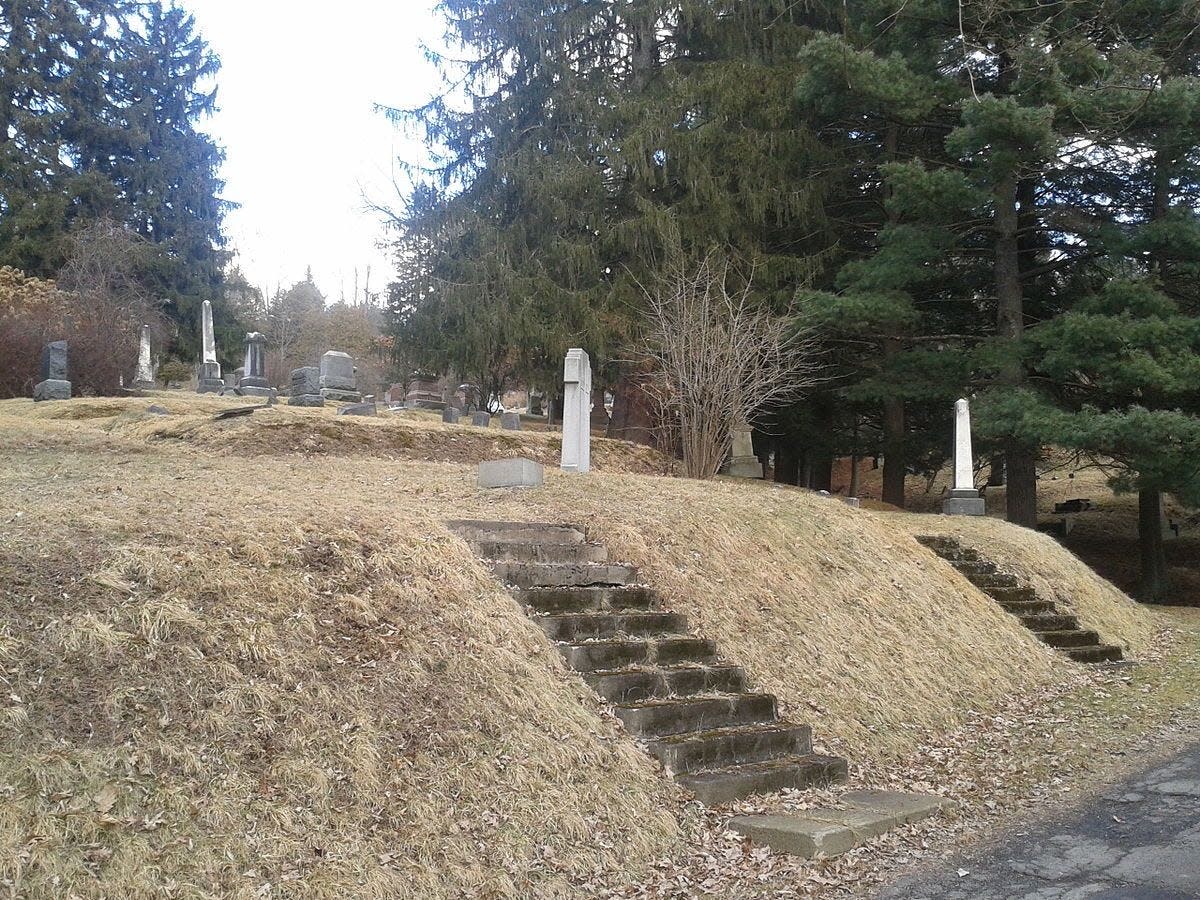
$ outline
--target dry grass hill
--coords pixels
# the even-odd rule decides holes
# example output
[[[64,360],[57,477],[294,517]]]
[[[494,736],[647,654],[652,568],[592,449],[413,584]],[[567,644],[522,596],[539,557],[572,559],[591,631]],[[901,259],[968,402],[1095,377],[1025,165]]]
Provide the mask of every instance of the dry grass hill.
[[[953,532],[1029,582],[1133,657],[1150,647],[1158,622],[1052,540],[993,521],[971,522],[854,509],[808,492],[761,483],[699,483],[661,476],[662,462],[644,448],[597,440],[591,476],[565,476],[548,469],[545,489],[526,493],[478,490],[473,465],[481,459],[522,454],[552,462],[559,451],[555,434],[486,432],[405,413],[367,420],[284,406],[217,423],[211,414],[231,401],[166,392],[149,399],[0,402],[0,846],[0,883],[30,897],[451,897],[582,896],[579,884],[637,879],[657,861],[681,852],[696,812],[557,655],[545,637],[442,523],[453,517],[578,522],[643,571],[668,601],[837,752],[859,766],[886,763],[1013,695],[1035,693],[1075,669],[914,539],[914,533]],[[151,401],[170,414],[147,414]]]

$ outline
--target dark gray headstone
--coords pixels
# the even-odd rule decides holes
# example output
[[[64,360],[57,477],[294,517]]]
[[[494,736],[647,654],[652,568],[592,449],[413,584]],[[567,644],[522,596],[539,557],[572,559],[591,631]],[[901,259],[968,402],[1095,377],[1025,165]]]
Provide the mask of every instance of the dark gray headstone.
[[[485,411],[477,411],[472,414],[472,425],[486,428],[490,426],[491,416],[489,412]]]
[[[501,428],[505,430],[521,431],[521,419],[519,413],[507,411],[501,415]]]
[[[58,380],[65,381],[69,380],[68,371],[68,344],[65,340],[48,343],[45,347],[42,355],[41,374],[42,380]]]
[[[461,413],[457,407],[449,406],[442,410],[442,419],[443,423],[452,424],[456,424],[460,421]]]
[[[292,406],[319,407],[324,405],[324,399],[321,394],[320,385],[320,370],[316,367],[299,367],[291,371],[291,386],[288,404]]]
[[[320,368],[320,387],[324,388],[352,392],[357,390],[354,361],[348,354],[338,351],[328,351],[322,356]]]

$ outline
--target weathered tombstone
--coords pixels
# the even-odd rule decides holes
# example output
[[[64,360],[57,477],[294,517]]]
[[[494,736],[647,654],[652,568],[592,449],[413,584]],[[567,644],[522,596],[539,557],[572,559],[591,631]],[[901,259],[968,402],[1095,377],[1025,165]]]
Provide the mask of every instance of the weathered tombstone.
[[[202,358],[198,375],[197,393],[219,392],[226,386],[221,376],[221,367],[217,359],[211,302],[206,300],[202,303],[202,320],[201,324],[202,338]]]
[[[134,381],[132,387],[139,390],[146,390],[155,388],[155,375],[151,352],[150,335],[150,325],[143,325],[140,332],[140,339],[138,363]]]
[[[490,428],[491,418],[491,414],[485,410],[477,410],[472,415],[472,425],[478,427]]]
[[[753,452],[752,431],[749,425],[741,423],[732,429],[732,456],[728,469],[728,474],[734,477],[757,479],[762,479],[764,475],[762,464]]]
[[[337,409],[335,414],[341,416],[370,416],[372,417],[377,415],[377,408],[374,402],[368,403],[360,403],[343,406]]]
[[[542,486],[544,479],[544,469],[541,463],[526,458],[509,459],[483,462],[479,464],[479,487],[484,488],[525,488]]]
[[[254,396],[272,397],[277,394],[270,386],[265,374],[265,356],[266,336],[259,332],[251,332],[246,334],[245,365],[238,384],[243,394]]]
[[[954,485],[943,505],[944,514],[955,515],[984,516],[986,511],[985,502],[974,485],[974,462],[972,446],[969,405],[967,399],[959,399],[955,405]]]
[[[41,367],[41,381],[34,386],[33,401],[65,400],[71,398],[71,384],[68,378],[68,345],[66,341],[56,341],[47,344],[43,351]]]
[[[563,427],[561,469],[568,472],[585,473],[590,470],[591,369],[588,354],[580,348],[571,348],[567,353],[564,366],[564,386]]]
[[[529,391],[528,413],[532,416],[545,416],[544,408],[545,396],[543,392],[535,390]]]
[[[354,361],[348,354],[338,351],[328,351],[322,356],[320,368],[320,393],[327,400],[356,403],[361,402],[363,396],[357,389]]]
[[[448,424],[458,424],[461,414],[460,410],[454,406],[447,406],[442,412],[442,422]]]
[[[405,407],[412,409],[420,409],[441,410],[445,408],[446,404],[443,399],[437,376],[419,372],[412,375],[409,389],[405,397]]]
[[[480,402],[480,391],[477,386],[469,383],[459,385],[451,402],[451,404],[457,406],[463,413],[470,413],[474,412],[479,408]]]
[[[502,430],[521,431],[521,421],[520,414],[515,411],[504,411],[501,416],[501,426]]]
[[[311,366],[294,369],[291,374],[291,387],[288,404],[294,406],[319,407],[324,405],[324,400],[320,388],[320,369]]]
[[[391,404],[403,404],[407,392],[405,386],[400,383],[392,383],[385,395],[387,401]]]

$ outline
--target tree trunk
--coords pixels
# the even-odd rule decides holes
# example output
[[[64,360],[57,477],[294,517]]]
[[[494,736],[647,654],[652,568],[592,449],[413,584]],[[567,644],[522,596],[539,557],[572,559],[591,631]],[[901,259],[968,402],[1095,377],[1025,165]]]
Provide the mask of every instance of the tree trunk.
[[[1012,344],[1011,355],[1002,374],[1002,381],[1015,389],[1024,383],[1024,371],[1015,346],[1023,337],[1024,323],[1023,296],[1020,278],[1020,262],[1018,188],[1016,176],[1011,174],[998,179],[995,190],[995,250],[994,271],[998,302],[998,335]],[[1006,496],[1008,521],[1031,528],[1037,525],[1036,447],[1025,446],[1013,441],[1006,449],[1006,466],[1008,481]]]
[[[1003,454],[997,454],[992,457],[989,468],[989,476],[986,484],[991,487],[997,487],[1004,486],[1006,482],[1005,459]]]
[[[905,451],[905,406],[903,400],[896,398],[883,401],[883,450],[884,456],[882,480],[882,498],[885,502],[904,509],[906,501],[905,492],[905,481],[907,473],[907,463]]]
[[[1140,600],[1147,603],[1164,603],[1168,601],[1170,590],[1163,535],[1162,493],[1156,490],[1143,489],[1139,494],[1139,515],[1138,524],[1141,566],[1138,594]]]
[[[799,465],[800,459],[795,444],[793,436],[788,435],[776,441],[774,475],[774,482],[795,485],[799,482]]]

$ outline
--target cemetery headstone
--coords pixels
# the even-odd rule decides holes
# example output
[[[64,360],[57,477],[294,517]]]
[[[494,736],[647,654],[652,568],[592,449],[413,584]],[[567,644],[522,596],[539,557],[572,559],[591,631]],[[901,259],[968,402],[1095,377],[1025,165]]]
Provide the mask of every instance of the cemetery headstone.
[[[441,410],[445,408],[446,404],[443,399],[437,376],[426,373],[414,373],[411,379],[409,389],[405,397],[405,407],[412,409],[420,409]]]
[[[954,485],[943,505],[944,514],[955,515],[984,516],[986,511],[985,502],[974,485],[974,460],[972,446],[969,405],[967,399],[960,399],[955,403]]]
[[[141,390],[153,389],[155,385],[155,375],[151,352],[150,333],[150,325],[143,325],[140,332],[140,338],[138,364],[132,387]]]
[[[270,386],[265,374],[266,355],[265,357],[266,336],[259,332],[251,332],[246,335],[245,363],[238,384],[243,394],[254,396],[273,397],[277,393]]]
[[[477,410],[472,415],[472,426],[481,427],[485,428],[490,427],[491,419],[491,414],[485,410]]]
[[[362,401],[362,395],[357,389],[354,361],[348,354],[339,351],[328,351],[322,357],[320,367],[320,392],[325,399],[340,402],[358,403]]]
[[[442,422],[448,424],[458,424],[461,416],[460,410],[454,406],[447,406],[442,412]]]
[[[753,453],[752,431],[749,425],[742,423],[732,430],[732,456],[728,469],[728,474],[734,477],[757,479],[763,478],[763,465]]]
[[[211,302],[206,300],[202,304],[201,318],[202,348],[202,357],[199,371],[197,393],[221,392],[226,386],[221,374],[221,367],[217,357]]]
[[[520,414],[515,411],[504,411],[501,416],[501,426],[502,430],[521,431],[521,421]]]
[[[542,464],[527,458],[510,459],[482,462],[479,466],[479,487],[484,488],[528,488],[541,486],[544,482],[544,469]]]
[[[592,409],[591,396],[592,389],[590,360],[587,353],[581,348],[571,348],[567,353],[564,366],[564,383],[563,428],[561,469],[568,472],[585,473],[590,471],[590,417]]]
[[[41,367],[41,381],[34,386],[33,401],[65,400],[71,398],[71,384],[68,378],[68,345],[66,341],[56,341],[47,344],[43,351]]]
[[[294,406],[319,407],[324,405],[324,398],[321,394],[320,383],[320,370],[316,367],[311,366],[294,369],[291,374],[291,387],[288,404]]]
[[[545,416],[545,411],[544,407],[545,401],[545,396],[543,392],[532,389],[529,393],[528,413],[532,416]]]

